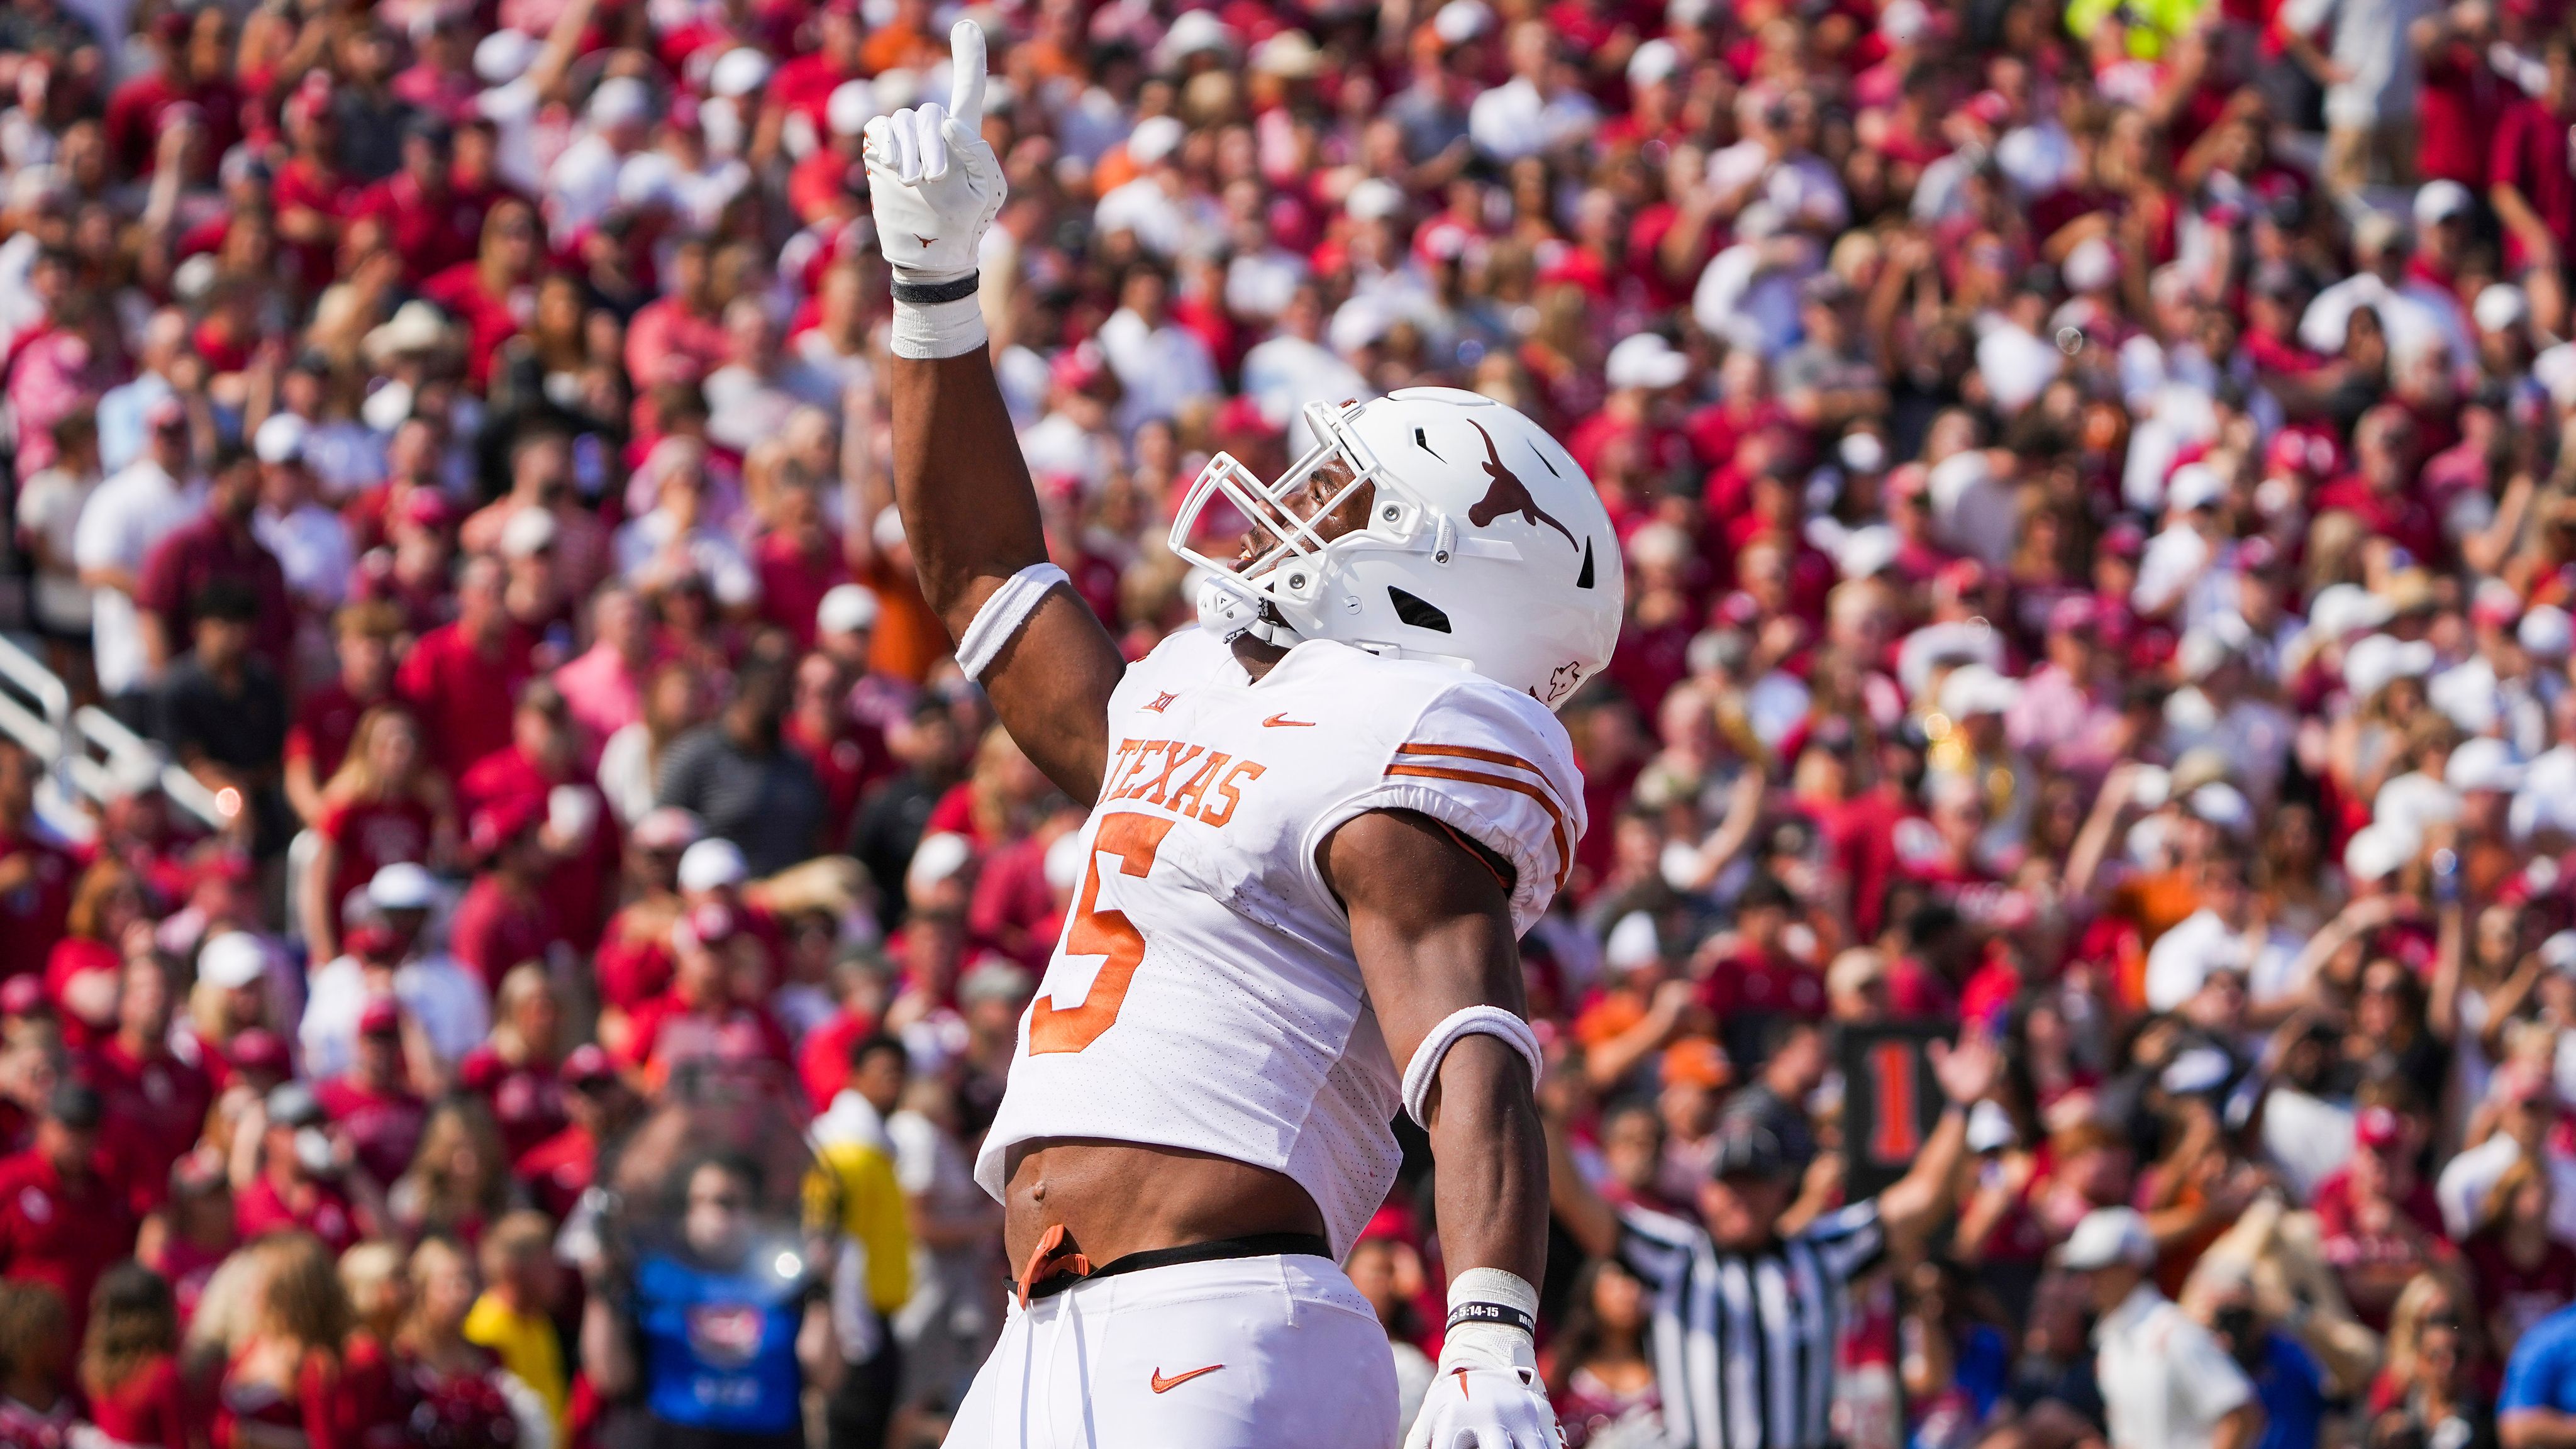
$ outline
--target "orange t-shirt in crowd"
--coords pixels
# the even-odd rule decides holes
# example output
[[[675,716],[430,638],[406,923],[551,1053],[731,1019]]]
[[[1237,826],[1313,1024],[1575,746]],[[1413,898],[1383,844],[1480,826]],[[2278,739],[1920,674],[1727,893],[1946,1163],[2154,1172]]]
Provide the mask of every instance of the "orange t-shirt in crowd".
[[[880,613],[872,636],[869,661],[871,669],[918,683],[926,679],[932,667],[953,651],[945,626],[924,599],[910,571],[898,572],[879,559],[870,565],[861,580],[879,597]]]

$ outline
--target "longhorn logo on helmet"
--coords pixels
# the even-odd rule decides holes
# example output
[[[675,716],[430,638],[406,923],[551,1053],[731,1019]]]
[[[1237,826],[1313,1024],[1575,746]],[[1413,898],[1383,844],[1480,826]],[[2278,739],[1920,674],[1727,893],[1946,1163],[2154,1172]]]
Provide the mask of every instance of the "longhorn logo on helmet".
[[[1542,509],[1524,483],[1501,460],[1493,440],[1480,424],[1470,422],[1484,443],[1489,460],[1482,465],[1491,482],[1487,492],[1469,511],[1470,522],[1477,527],[1486,526],[1502,516],[1517,514],[1533,525],[1553,528],[1566,538],[1569,544],[1579,550],[1581,546],[1565,526]]]

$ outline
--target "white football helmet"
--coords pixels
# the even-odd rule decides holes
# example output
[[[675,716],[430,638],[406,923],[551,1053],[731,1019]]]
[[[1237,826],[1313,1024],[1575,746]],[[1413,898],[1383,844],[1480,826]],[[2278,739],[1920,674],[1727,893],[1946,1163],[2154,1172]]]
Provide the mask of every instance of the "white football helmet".
[[[1481,673],[1556,709],[1610,660],[1623,615],[1624,577],[1618,543],[1596,491],[1562,446],[1523,414],[1474,392],[1424,386],[1337,407],[1308,404],[1304,419],[1319,443],[1272,482],[1261,481],[1230,455],[1218,454],[1199,473],[1176,513],[1169,537],[1173,551],[1211,576],[1200,609],[1209,626],[1286,645],[1302,639],[1330,639],[1383,655],[1444,661]],[[1270,541],[1261,556],[1240,564],[1210,558],[1190,546],[1201,514],[1221,494]],[[1326,541],[1312,524],[1373,484],[1366,526]],[[1337,461],[1350,475],[1310,512],[1302,512],[1308,480]]]

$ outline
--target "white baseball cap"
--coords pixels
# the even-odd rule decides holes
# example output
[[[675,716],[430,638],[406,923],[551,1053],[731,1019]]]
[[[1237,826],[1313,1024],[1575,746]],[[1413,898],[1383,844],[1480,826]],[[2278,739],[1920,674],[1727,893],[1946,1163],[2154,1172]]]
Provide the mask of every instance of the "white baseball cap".
[[[2461,182],[2445,178],[2437,178],[2423,184],[2416,193],[2412,205],[2413,214],[2418,226],[2429,227],[2451,217],[2468,213],[2473,205],[2471,194]]]
[[[279,412],[266,419],[254,433],[253,450],[261,463],[274,465],[302,460],[310,431],[309,425],[301,418],[291,413]]]
[[[1088,852],[1080,831],[1074,830],[1061,835],[1048,848],[1043,857],[1042,873],[1050,889],[1071,893],[1081,882]]]
[[[1251,70],[1257,73],[1292,79],[1301,79],[1315,76],[1324,66],[1323,54],[1302,30],[1282,29],[1254,46],[1248,58]]]
[[[2394,608],[2388,601],[2357,584],[2337,583],[2319,590],[2311,601],[2307,617],[2307,630],[2322,642],[2339,642],[2346,636],[2359,631],[2377,629],[2394,617]]]
[[[2001,714],[2018,700],[2021,690],[2019,683],[1982,664],[1968,664],[1955,669],[1944,679],[1939,692],[1941,712],[1955,719],[1964,719],[1981,714]]]
[[[2387,634],[2372,634],[2352,644],[2346,651],[2342,672],[2346,686],[2356,699],[2368,699],[2397,679],[2424,676],[2430,672],[2435,661],[2435,650],[2428,641],[2403,642]]]
[[[1839,573],[1845,580],[1869,577],[1890,566],[1902,552],[1903,539],[1891,525],[1871,523],[1849,530],[1831,552]]]
[[[520,509],[510,517],[503,527],[498,541],[501,554],[508,559],[525,559],[545,550],[555,542],[558,531],[554,516],[544,507],[527,506]]]
[[[2517,628],[2517,639],[2523,649],[2540,658],[2554,660],[2566,658],[2576,643],[2576,624],[2565,609],[2550,604],[2534,605],[2525,612]]]
[[[2426,689],[2427,701],[2465,733],[2475,736],[2493,728],[2500,708],[2498,682],[2491,665],[2484,658],[2473,658],[2432,678]]]
[[[2118,1206],[2095,1209],[2078,1222],[2060,1254],[2061,1265],[2071,1270],[2086,1271],[2122,1264],[2140,1268],[2151,1266],[2156,1258],[2155,1242],[2144,1215],[2132,1207]]]
[[[868,122],[880,113],[876,90],[866,79],[854,79],[844,82],[831,92],[826,102],[826,120],[829,128],[835,135],[856,135],[862,132]]]
[[[230,991],[246,988],[265,978],[269,955],[259,940],[247,932],[229,931],[215,936],[206,942],[198,957],[198,977]]]
[[[918,72],[901,67],[881,71],[874,79],[876,104],[887,114],[910,107],[923,90],[922,79]]]
[[[2576,970],[2576,930],[2561,930],[2542,941],[2537,953],[2544,965],[2562,972]]]
[[[2561,342],[2544,349],[2534,357],[2530,367],[2531,377],[2541,384],[2548,393],[2554,406],[2565,409],[2576,405],[2576,343]]]
[[[969,969],[959,978],[956,990],[959,1002],[969,1004],[986,1000],[1007,1002],[1015,1007],[1025,1003],[1034,991],[1037,979],[1027,968],[1004,958],[992,955]]]
[[[1641,87],[1658,83],[1669,78],[1679,70],[1682,60],[1680,49],[1670,40],[1658,37],[1639,44],[1632,54],[1625,73],[1631,87]]]
[[[2520,788],[2525,772],[2503,741],[2490,737],[2469,739],[2453,749],[2446,763],[2444,781],[2450,789],[2463,793],[2474,791],[2512,793]]]
[[[2236,655],[2239,645],[2223,631],[2200,624],[2186,630],[2177,645],[2175,659],[2180,672],[2187,680],[2198,681],[2206,678]]]
[[[2214,781],[2195,788],[2185,799],[2186,806],[2192,815],[2231,833],[2241,835],[2249,831],[2254,822],[2254,809],[2246,796],[2232,785],[2223,781]]]
[[[1234,29],[1211,10],[1194,10],[1182,13],[1174,18],[1157,50],[1167,63],[1200,53],[1209,52],[1231,55],[1238,48]]]
[[[1406,199],[1403,190],[1394,183],[1377,177],[1366,177],[1354,184],[1344,199],[1344,210],[1352,218],[1363,221],[1386,220],[1397,216],[1403,211]]]
[[[2343,862],[2347,875],[2357,882],[2375,881],[2391,875],[2413,857],[2420,845],[2419,838],[2396,826],[2384,823],[2367,826],[2355,833],[2348,842]]]
[[[2194,463],[2177,468],[2167,483],[2165,501],[2168,508],[2187,511],[2214,504],[2224,497],[2227,485],[2216,470],[2204,464]]]
[[[967,867],[973,856],[972,843],[964,836],[950,831],[926,835],[918,845],[906,871],[906,886],[910,891],[925,891],[950,879]]]
[[[1480,0],[1449,0],[1433,16],[1433,29],[1440,40],[1452,46],[1464,43],[1490,31],[1495,23],[1494,11]]]
[[[1689,375],[1690,360],[1661,335],[1650,332],[1642,332],[1623,339],[1611,348],[1605,360],[1605,377],[1610,386],[1618,389],[1639,388],[1657,390],[1677,386]]]
[[[1183,123],[1170,115],[1156,115],[1139,121],[1126,139],[1126,151],[1130,160],[1141,167],[1157,163],[1177,149],[1186,134]]]
[[[2108,288],[2118,280],[2118,259],[2110,244],[2098,237],[2091,237],[2077,244],[2068,254],[2061,268],[2061,276],[2070,290],[2077,293],[2090,293]]]
[[[1659,937],[1652,917],[1639,910],[1624,915],[1614,926],[1605,941],[1604,961],[1613,971],[1625,971],[1659,963],[1663,957]]]
[[[1980,1154],[1997,1150],[2012,1145],[2018,1137],[2009,1115],[2001,1106],[1990,1100],[1980,1100],[1970,1109],[1966,1124],[1966,1145],[1970,1152]]]
[[[644,82],[631,76],[614,76],[600,82],[589,98],[587,114],[592,124],[605,128],[642,122],[650,117],[652,110],[652,94]]]
[[[2373,801],[2373,823],[2389,824],[2420,842],[2426,827],[2458,820],[2461,812],[2461,799],[2454,787],[2421,771],[2409,771],[2384,783]]]
[[[504,85],[520,77],[530,66],[542,47],[535,38],[517,30],[500,29],[485,37],[475,47],[472,63],[475,74],[487,87]]]
[[[2517,285],[2499,282],[2490,284],[2481,290],[2473,303],[2472,316],[2479,329],[2489,332],[2503,331],[2517,325],[2527,318],[2529,311],[2526,295]]]
[[[2213,1047],[2192,1047],[2179,1053],[2170,1061],[2158,1078],[2158,1084],[2167,1092],[2179,1095],[2189,1095],[2206,1092],[2224,1083],[2233,1071],[2232,1063],[2225,1053]],[[2238,970],[2236,963],[2229,961],[2215,964],[2211,970]]]
[[[829,589],[818,604],[816,622],[818,632],[826,634],[850,633],[872,628],[879,617],[880,602],[875,592],[863,585],[846,583]]]
[[[747,861],[737,844],[721,837],[710,837],[691,844],[682,855],[677,868],[677,883],[681,889],[689,891],[712,890],[739,884],[749,876]]]
[[[615,197],[618,204],[633,210],[676,205],[678,197],[679,166],[669,156],[660,151],[646,150],[629,155],[618,167],[615,178]]]
[[[436,878],[422,865],[412,862],[396,862],[381,867],[369,881],[366,890],[368,902],[380,910],[427,910],[437,901],[440,892]]]
[[[766,83],[775,68],[768,54],[752,47],[738,45],[717,59],[708,71],[708,89],[712,95],[736,99],[750,94]]]

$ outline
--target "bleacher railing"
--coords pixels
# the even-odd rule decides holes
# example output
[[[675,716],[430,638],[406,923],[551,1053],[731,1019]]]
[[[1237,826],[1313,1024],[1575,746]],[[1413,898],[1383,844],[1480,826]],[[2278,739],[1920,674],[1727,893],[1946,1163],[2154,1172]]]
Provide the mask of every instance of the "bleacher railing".
[[[4,636],[0,636],[0,731],[47,763],[48,769],[38,791],[37,811],[49,826],[71,839],[88,839],[95,831],[94,819],[83,803],[101,804],[145,781],[155,782],[172,805],[211,830],[230,826],[244,802],[226,800],[172,761],[166,752],[96,706],[74,706],[69,688],[43,662]]]

